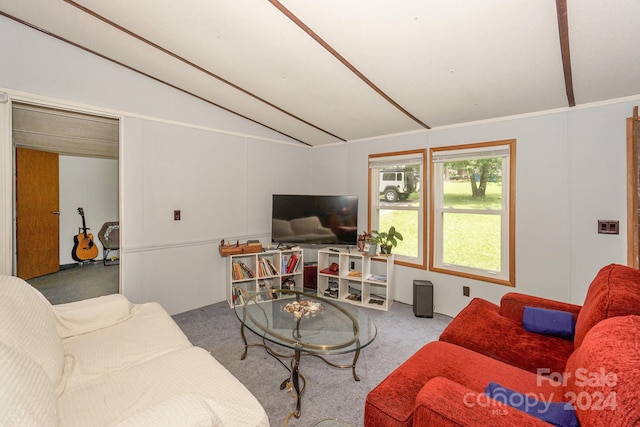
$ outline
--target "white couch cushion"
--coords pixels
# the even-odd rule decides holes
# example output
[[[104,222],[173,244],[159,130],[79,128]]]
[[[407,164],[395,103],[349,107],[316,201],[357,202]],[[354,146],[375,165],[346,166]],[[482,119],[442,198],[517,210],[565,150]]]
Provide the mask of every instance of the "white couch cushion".
[[[63,347],[66,355],[73,359],[71,371],[66,372],[66,390],[76,385],[125,367],[139,363],[177,349],[191,347],[192,345],[182,331],[164,309],[157,303],[134,305],[127,320],[84,334],[77,335],[63,339]]]
[[[0,425],[4,426],[37,427],[52,427],[57,425],[56,416],[56,398],[51,381],[40,365],[30,358],[1,342],[0,343]]]
[[[60,427],[93,427],[123,423],[141,411],[150,411],[161,402],[170,400],[175,396],[192,393],[204,398],[215,414],[216,420],[226,427],[269,427],[268,418],[263,408],[251,393],[225,368],[202,348],[191,347],[170,352],[141,364],[131,366],[112,372],[106,376],[98,377],[65,391],[58,401]]]
[[[112,427],[140,427],[147,426],[151,427],[164,426],[201,427],[225,427],[217,416],[205,398],[196,394],[190,393],[177,395],[156,404],[145,410],[139,412],[127,419]]]
[[[30,358],[40,365],[49,377],[54,386],[60,382],[64,365],[64,355],[61,341],[58,335],[50,303],[34,288],[22,279],[11,276],[0,276],[0,340],[10,347]]]
[[[132,305],[127,298],[119,294],[113,294],[64,304],[53,305],[53,310],[59,337],[64,338],[89,332],[114,325],[115,324],[128,319],[131,315]]]

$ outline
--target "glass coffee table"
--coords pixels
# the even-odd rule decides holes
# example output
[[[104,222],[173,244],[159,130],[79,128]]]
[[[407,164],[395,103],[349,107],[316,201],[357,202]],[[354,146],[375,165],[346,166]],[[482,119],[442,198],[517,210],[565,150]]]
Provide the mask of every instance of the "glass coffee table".
[[[269,354],[278,359],[290,359],[289,377],[280,384],[280,388],[284,389],[290,386],[296,398],[296,410],[289,415],[299,419],[301,411],[301,396],[306,386],[306,380],[300,372],[300,364],[301,356],[313,356],[336,368],[351,369],[355,381],[360,380],[356,372],[356,366],[361,349],[373,342],[377,333],[376,326],[363,310],[351,305],[318,296],[313,293],[282,289],[276,289],[269,292],[248,293],[243,291],[234,308],[237,316],[241,323],[241,333],[245,348],[240,360],[245,360],[249,346],[263,346]],[[353,353],[352,364],[343,365],[332,363],[325,356]],[[246,328],[261,338],[261,343],[248,343],[245,333]],[[290,355],[276,352],[270,344],[274,344],[293,351]]]

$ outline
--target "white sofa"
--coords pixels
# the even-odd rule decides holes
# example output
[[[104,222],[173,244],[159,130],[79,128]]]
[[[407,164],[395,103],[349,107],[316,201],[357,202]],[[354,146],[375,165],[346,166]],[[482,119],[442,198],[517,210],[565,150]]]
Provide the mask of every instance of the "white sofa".
[[[262,406],[246,388],[204,349],[193,346],[177,325],[158,303],[132,304],[122,295],[113,295],[60,305],[51,305],[38,291],[21,279],[9,276],[0,276],[0,426],[41,426],[80,427],[103,426],[131,427],[148,426],[269,426],[268,418]]]

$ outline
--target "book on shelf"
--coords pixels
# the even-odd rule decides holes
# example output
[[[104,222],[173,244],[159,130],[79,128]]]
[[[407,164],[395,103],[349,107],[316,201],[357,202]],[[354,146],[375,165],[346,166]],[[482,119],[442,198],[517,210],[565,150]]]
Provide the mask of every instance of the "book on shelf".
[[[283,270],[284,271],[288,274],[296,271],[298,267],[301,257],[297,254],[291,254],[291,256],[287,257],[283,257],[283,265],[285,266]]]
[[[272,292],[272,288],[269,282],[266,282],[265,285],[267,291],[270,299],[277,299],[277,294],[274,292]]]
[[[261,281],[259,284],[260,291],[264,293],[264,299],[270,299],[272,300],[277,298],[277,296],[272,290],[270,283],[266,281]]]
[[[277,270],[269,258],[260,258],[258,262],[259,269],[260,273],[260,277],[274,276],[278,274]]]
[[[232,272],[234,280],[239,280],[247,278],[254,278],[255,276],[253,272],[246,264],[241,261],[232,261]]]
[[[234,304],[244,304],[248,297],[248,294],[246,290],[242,288],[236,287],[234,285],[233,290],[233,300]]]
[[[368,278],[367,276],[367,280],[379,282],[384,283],[388,282],[387,281],[387,277],[386,275],[376,274],[371,274]]]
[[[240,266],[246,275],[246,276],[250,278],[254,278],[255,277],[255,273],[243,262],[241,261],[239,262]]]
[[[270,271],[271,275],[277,275],[278,273],[278,272],[271,260],[272,259],[266,258],[263,259],[265,260],[269,271]]]

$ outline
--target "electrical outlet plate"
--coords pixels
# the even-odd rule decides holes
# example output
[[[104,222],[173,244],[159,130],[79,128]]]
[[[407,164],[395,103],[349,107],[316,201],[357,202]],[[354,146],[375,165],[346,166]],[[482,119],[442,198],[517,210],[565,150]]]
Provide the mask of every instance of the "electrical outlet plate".
[[[619,234],[619,221],[615,220],[598,220],[598,234]]]

